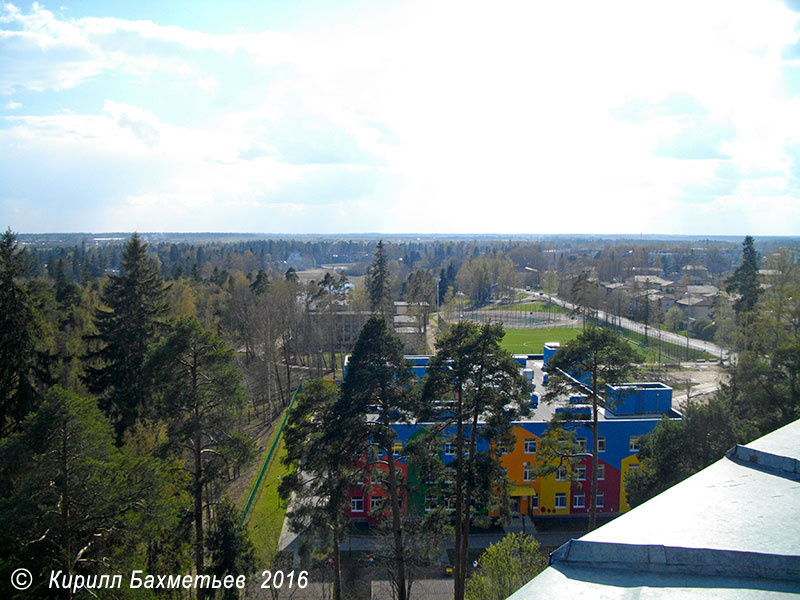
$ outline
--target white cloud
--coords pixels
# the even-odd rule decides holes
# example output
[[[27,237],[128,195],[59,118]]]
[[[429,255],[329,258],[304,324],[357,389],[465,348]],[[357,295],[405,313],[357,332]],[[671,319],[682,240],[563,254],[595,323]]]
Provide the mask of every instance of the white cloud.
[[[320,32],[215,34],[116,18],[65,19],[35,5],[28,13],[6,4],[0,23],[0,95],[32,90],[52,94],[95,81],[89,108],[11,119],[0,137],[46,170],[49,164],[36,156],[103,157],[127,175],[105,189],[97,222],[115,229],[217,229],[351,231],[678,232],[714,223],[736,233],[755,222],[771,233],[798,231],[800,216],[787,205],[790,165],[786,148],[800,137],[800,98],[778,93],[786,64],[783,49],[797,43],[798,18],[779,2],[747,0],[653,4],[633,1],[560,3],[498,2],[491,7],[448,0],[434,3],[418,0],[386,10],[379,18]],[[736,177],[724,176],[719,160],[736,166]]]

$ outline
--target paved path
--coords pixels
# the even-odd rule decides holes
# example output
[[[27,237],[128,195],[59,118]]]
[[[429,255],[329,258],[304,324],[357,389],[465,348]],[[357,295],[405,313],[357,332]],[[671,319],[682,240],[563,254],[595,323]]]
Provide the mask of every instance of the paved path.
[[[524,532],[531,535],[543,546],[549,548],[555,548],[574,538],[581,537],[586,531],[564,532],[537,532],[530,517],[524,518],[524,525],[521,517],[516,517],[502,532],[487,534],[470,534],[470,548],[483,549],[501,540],[507,533],[516,532]],[[376,535],[351,535],[344,538],[340,545],[341,551],[366,551],[377,550],[385,546],[386,539]],[[288,529],[288,521],[285,518],[277,550],[296,550],[299,545],[299,536]],[[446,540],[443,545],[445,550],[450,550],[454,548],[454,540]]]
[[[595,313],[599,320],[604,320],[624,328],[644,335],[646,330],[650,333],[660,335],[662,340],[678,345],[687,345],[691,348],[706,352],[724,360],[737,360],[736,353],[711,342],[679,335],[675,333],[648,326],[642,323],[623,317],[618,317],[598,309]],[[556,297],[552,297],[552,302],[570,310],[574,310],[575,306],[571,303]]]

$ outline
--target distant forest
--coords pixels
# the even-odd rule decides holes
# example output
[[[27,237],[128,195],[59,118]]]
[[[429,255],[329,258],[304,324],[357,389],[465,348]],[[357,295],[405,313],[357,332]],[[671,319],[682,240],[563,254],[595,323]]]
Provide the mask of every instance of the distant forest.
[[[521,236],[437,236],[425,235],[412,239],[408,236],[378,235],[270,237],[242,234],[189,233],[183,234],[144,233],[139,235],[149,246],[151,256],[157,257],[161,276],[169,279],[189,275],[209,279],[215,271],[239,271],[246,274],[260,269],[299,270],[330,264],[347,264],[347,275],[364,275],[380,238],[384,240],[388,260],[396,262],[395,271],[398,276],[420,269],[459,268],[465,260],[487,253],[507,255],[517,268],[571,270],[602,265],[606,280],[622,275],[629,266],[651,267],[655,251],[668,252],[674,262],[663,265],[665,273],[678,272],[683,265],[700,263],[717,273],[731,271],[737,258],[740,238],[724,237],[705,238],[651,237],[554,236],[532,240]],[[28,274],[34,277],[53,276],[58,259],[63,260],[67,278],[74,283],[119,271],[122,249],[130,233],[75,234],[18,234],[19,243],[31,251],[26,255]],[[772,238],[757,239],[757,248],[763,255],[780,247],[800,247],[800,238]],[[626,252],[638,248],[635,263],[625,258]]]

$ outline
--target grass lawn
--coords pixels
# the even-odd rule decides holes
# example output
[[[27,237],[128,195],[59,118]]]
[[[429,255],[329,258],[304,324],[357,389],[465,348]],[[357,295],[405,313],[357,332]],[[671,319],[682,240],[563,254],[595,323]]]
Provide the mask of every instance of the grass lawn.
[[[532,311],[539,312],[549,312],[563,314],[569,314],[570,311],[558,305],[546,302],[537,301],[520,304],[493,306],[488,310],[495,311],[503,310],[506,311],[519,311],[528,312]]]
[[[288,468],[281,462],[286,453],[282,437],[276,448],[261,484],[261,490],[251,508],[246,523],[249,535],[256,549],[256,564],[269,566],[277,550],[277,546],[286,510],[285,502],[280,501],[277,491],[278,485],[278,474],[283,478],[288,472]],[[266,447],[268,451],[278,430],[277,426]]]
[[[565,343],[575,338],[582,332],[581,328],[562,328],[532,329],[507,329],[501,345],[506,350],[512,353],[521,354],[542,354],[544,342],[556,342]]]

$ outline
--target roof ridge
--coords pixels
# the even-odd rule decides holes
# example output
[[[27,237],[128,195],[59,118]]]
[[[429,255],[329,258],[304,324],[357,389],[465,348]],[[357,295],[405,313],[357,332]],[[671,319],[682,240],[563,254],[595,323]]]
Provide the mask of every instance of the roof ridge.
[[[726,453],[726,457],[742,466],[753,468],[796,481],[800,481],[800,460],[795,458],[772,453],[754,448],[744,445],[737,444]]]
[[[796,581],[800,580],[800,555],[782,555],[733,550],[678,547],[648,544],[641,545],[573,539],[560,547],[550,555],[551,565],[565,564],[595,568],[599,565],[606,569],[629,570],[639,572],[653,572],[669,574],[729,576]]]

